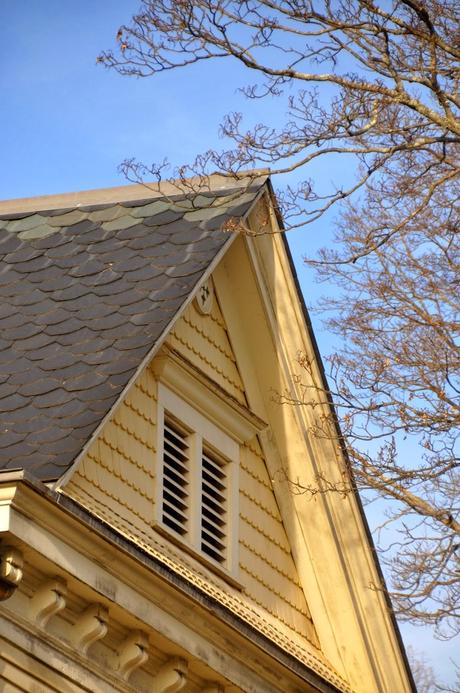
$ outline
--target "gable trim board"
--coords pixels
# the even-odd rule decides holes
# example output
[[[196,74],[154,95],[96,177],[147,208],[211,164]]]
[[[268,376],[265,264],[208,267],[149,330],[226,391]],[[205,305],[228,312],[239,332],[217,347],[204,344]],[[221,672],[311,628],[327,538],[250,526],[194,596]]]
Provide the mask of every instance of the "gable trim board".
[[[259,238],[231,235],[210,258],[188,289],[187,294],[123,384],[110,408],[101,415],[98,424],[64,473],[45,491],[41,483],[30,480],[17,482],[42,490],[49,503],[54,503],[99,536],[103,536],[125,555],[133,555],[162,579],[188,595],[212,615],[241,632],[252,643],[280,662],[288,656],[285,666],[318,691],[347,690],[386,692],[414,690],[399,633],[384,593],[366,594],[369,582],[383,584],[358,495],[342,503],[325,497],[310,505],[286,494],[286,486],[275,479],[279,469],[314,475],[315,466],[328,466],[335,475],[344,463],[344,451],[328,450],[307,436],[311,414],[304,410],[275,412],[261,386],[265,379],[258,360],[277,369],[280,383],[291,385],[292,356],[301,346],[314,355],[316,383],[323,387],[326,379],[285,239],[279,233],[281,226],[270,182],[262,178],[252,189],[241,217],[256,234],[260,229],[260,217],[268,216]],[[66,497],[66,489],[89,450],[151,362],[159,382],[163,379],[179,392],[185,386],[186,399],[203,411],[210,407],[203,402],[210,397],[216,405],[216,416],[225,431],[239,441],[258,433],[302,586],[325,657],[324,662],[306,645],[304,650],[261,618],[251,619],[249,604],[238,603],[229,593],[213,591],[212,581],[192,576],[185,564],[161,553],[161,546],[145,545],[120,526],[116,528],[95,508],[81,506],[77,498]],[[201,285],[212,275],[249,405],[244,406],[171,346],[164,343],[184,315]],[[147,198],[139,202],[139,191],[130,190],[109,192],[107,199],[114,201],[125,195],[138,217],[117,223],[127,215],[122,203],[112,228],[130,228],[143,213],[136,211],[136,201],[151,207]],[[76,196],[79,211],[86,215],[84,199],[97,199],[97,191]],[[314,526],[320,527],[326,546],[314,547]],[[55,202],[65,218],[71,198]],[[217,191],[233,189],[230,183],[217,180]],[[265,334],[267,355],[260,336],[254,338],[254,328]],[[188,213],[190,219],[207,218],[199,210]],[[49,209],[50,198],[38,203],[37,209]],[[27,226],[17,201],[18,223]],[[292,432],[292,449],[286,446],[286,431]],[[333,403],[325,401],[321,406],[330,413]],[[163,193],[158,191],[148,196],[156,200]],[[2,472],[0,478],[7,481],[11,472]],[[33,200],[23,207],[33,212]],[[0,219],[8,215],[0,204]],[[225,213],[231,216],[232,208],[230,202]],[[249,343],[242,324],[254,342]],[[355,548],[347,546],[354,536]],[[356,640],[346,645],[346,637]],[[238,194],[233,202],[238,209]],[[346,530],[341,526],[347,517]]]
[[[352,677],[354,654],[352,645],[345,654],[343,644],[350,638],[354,628],[361,630],[362,656],[368,657],[368,663],[352,686],[360,686],[365,679],[375,677],[380,682],[378,690],[403,690],[405,675],[403,662],[398,672],[389,673],[388,661],[397,662],[400,643],[394,636],[393,624],[389,619],[385,599],[380,591],[370,594],[369,583],[380,584],[375,570],[374,557],[367,543],[365,534],[359,529],[361,518],[352,498],[342,501],[327,494],[310,504],[315,515],[321,507],[324,519],[331,529],[328,559],[336,553],[335,564],[323,556],[322,568],[319,560],[322,550],[322,539],[308,528],[313,518],[307,519],[306,510],[309,504],[304,499],[293,496],[284,484],[275,485],[275,491],[291,544],[300,578],[308,597],[313,619],[324,653],[346,677]],[[290,414],[281,408],[276,416],[271,416],[263,409],[270,406],[269,397],[262,403],[258,392],[251,392],[249,372],[260,362],[263,349],[275,351],[281,334],[288,344],[288,353],[295,354],[299,348],[310,348],[302,341],[296,343],[296,337],[304,332],[296,330],[293,318],[297,314],[297,321],[302,325],[303,317],[299,302],[297,311],[287,313],[290,317],[289,328],[282,329],[283,307],[278,304],[276,318],[281,328],[278,332],[271,330],[275,343],[270,347],[270,336],[260,337],[260,325],[253,326],[253,317],[242,313],[250,302],[249,259],[245,265],[242,245],[234,244],[214,274],[216,289],[224,311],[231,321],[235,338],[233,346],[243,379],[247,383],[249,404],[263,419],[271,422],[271,431],[260,435],[262,446],[266,451],[267,462],[275,460],[280,443],[274,444],[277,438],[276,423],[282,417],[291,416],[299,421],[298,430],[306,432],[309,428],[309,414],[305,407],[293,407]],[[258,281],[253,281],[253,291],[262,296],[266,313],[272,312],[274,326],[273,300],[263,286],[277,275],[269,261],[260,261],[254,248],[257,242],[259,251],[265,244],[268,253],[275,247],[281,258],[285,257],[283,244],[278,235],[274,235],[273,242],[265,237],[246,240],[246,246],[253,246],[253,253],[249,252]],[[316,445],[307,465],[299,458],[291,469],[290,478],[302,480],[302,475],[321,459],[327,463],[324,458],[325,450]],[[348,550],[344,557],[341,546],[350,545],[350,539],[337,541],[337,533],[344,521],[343,513],[347,504],[351,504],[346,532],[354,526],[355,547],[361,546],[359,552]],[[338,474],[341,464],[336,451],[331,450],[329,459],[334,460],[333,466],[327,465],[329,473]],[[269,471],[272,479],[276,480],[278,470],[284,468],[283,460],[279,457],[279,463],[270,464]],[[231,262],[240,268],[239,281],[229,282]],[[253,331],[246,341],[244,334],[238,334],[238,321]],[[381,621],[372,626],[373,632],[369,632],[370,616],[374,608]],[[343,577],[335,587],[330,578],[336,575],[336,571],[343,572]],[[354,626],[340,612],[344,609],[357,620]],[[266,268],[270,267],[270,273],[264,277],[256,271],[258,265]],[[386,657],[378,656],[385,640],[388,646]],[[273,390],[280,393],[288,379]],[[264,373],[270,372],[268,359],[264,364]],[[285,361],[285,373],[289,374],[289,362]],[[331,614],[328,619],[322,619],[322,612]],[[295,440],[291,437],[289,445],[294,448]],[[251,353],[249,341],[256,345]],[[308,480],[314,484],[314,474]],[[284,359],[282,354],[272,358]],[[287,294],[285,289],[279,301]],[[311,447],[315,441],[308,441]],[[285,345],[280,349],[285,353]]]
[[[349,473],[350,481],[356,505],[370,552],[371,560],[377,575],[376,585],[381,585],[379,589],[396,638],[398,649],[402,657],[403,666],[408,677],[408,682],[411,690],[416,692],[416,686],[400,631],[393,608],[386,583],[380,563],[374,541],[364,509],[350,464],[348,455],[334,404],[330,393],[331,391],[316,337],[300,284],[292,255],[287,240],[286,234],[281,233],[281,237],[284,247],[287,261],[295,288],[297,297],[303,317],[306,329],[314,356],[314,362],[317,366],[319,379],[322,389],[326,393],[328,406],[331,412],[331,416],[336,432],[338,443]],[[277,225],[280,231],[284,231],[284,224],[276,203],[273,207]],[[275,199],[275,193],[270,179],[267,179],[267,186],[273,199]],[[307,435],[305,431],[305,439],[308,445]]]
[[[368,545],[372,563],[377,575],[376,585],[375,589],[379,591],[392,626],[408,679],[410,690],[416,693],[417,689],[399,627],[391,601],[385,578],[378,558],[378,554],[353,473],[351,473],[351,466],[335,408],[330,392],[328,380],[310,317],[299,282],[292,255],[288,245],[286,236],[281,234],[291,273],[296,289],[297,295],[314,355],[314,362],[318,368],[321,386],[326,395],[336,433],[339,446],[349,472],[349,478],[357,509]],[[283,228],[282,219],[277,214],[277,220],[282,230]],[[309,445],[307,433],[305,431],[305,442]],[[267,186],[272,190],[270,179]]]

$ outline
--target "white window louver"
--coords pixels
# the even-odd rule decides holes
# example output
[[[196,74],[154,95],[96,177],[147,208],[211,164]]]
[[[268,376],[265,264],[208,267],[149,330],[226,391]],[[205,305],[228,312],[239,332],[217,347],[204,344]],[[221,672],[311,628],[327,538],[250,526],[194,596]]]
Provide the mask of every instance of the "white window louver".
[[[162,510],[162,520],[165,525],[180,535],[186,535],[188,531],[189,515],[190,473],[190,458],[187,432],[175,423],[167,419],[164,424],[163,459],[163,487]]]
[[[206,416],[160,382],[158,386],[158,407],[157,448],[159,452],[157,481],[155,495],[155,524],[161,534],[218,573],[238,579],[238,479],[239,443],[212,422],[212,411]]]
[[[219,563],[225,562],[226,558],[227,524],[227,484],[226,463],[204,450],[202,456],[201,501],[201,551]]]

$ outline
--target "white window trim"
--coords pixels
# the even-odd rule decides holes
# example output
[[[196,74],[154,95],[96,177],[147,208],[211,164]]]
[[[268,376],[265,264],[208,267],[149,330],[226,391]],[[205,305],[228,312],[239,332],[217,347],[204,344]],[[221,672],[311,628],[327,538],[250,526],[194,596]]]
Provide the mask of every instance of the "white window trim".
[[[238,561],[239,485],[239,469],[240,447],[237,442],[208,418],[160,382],[158,386],[157,423],[157,461],[155,519],[158,528],[176,543],[183,545],[194,555],[214,569],[225,574],[234,579],[238,579]],[[163,465],[164,443],[164,421],[167,414],[191,431],[190,441],[191,465],[189,516],[189,526],[187,534],[182,536],[175,532],[162,521],[163,509]],[[226,558],[224,562],[217,561],[201,550],[201,500],[202,454],[203,446],[207,446],[226,461],[227,487]]]
[[[173,349],[164,347],[153,363],[154,371],[159,382],[164,383],[184,400],[191,404],[194,409],[201,412],[231,438],[239,443],[243,443],[267,428],[267,424],[248,408],[223,391],[221,387],[180,354]]]

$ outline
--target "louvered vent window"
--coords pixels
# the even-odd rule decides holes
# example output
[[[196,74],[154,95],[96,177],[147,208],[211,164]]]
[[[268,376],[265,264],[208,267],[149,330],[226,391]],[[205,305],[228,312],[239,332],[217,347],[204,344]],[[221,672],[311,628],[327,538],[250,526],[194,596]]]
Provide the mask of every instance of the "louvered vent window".
[[[202,457],[201,502],[201,551],[221,564],[226,561],[227,511],[227,484],[226,463],[220,460],[213,454],[204,449]]]
[[[207,416],[160,382],[158,386],[158,401],[157,448],[159,452],[155,507],[156,528],[171,541],[221,574],[234,578],[238,576],[238,496],[239,444],[212,421],[212,410]]]
[[[163,460],[163,487],[162,510],[162,520],[165,525],[180,535],[184,535],[188,533],[189,515],[190,473],[190,458],[188,440],[188,433],[178,425],[170,420],[165,420],[164,425]]]

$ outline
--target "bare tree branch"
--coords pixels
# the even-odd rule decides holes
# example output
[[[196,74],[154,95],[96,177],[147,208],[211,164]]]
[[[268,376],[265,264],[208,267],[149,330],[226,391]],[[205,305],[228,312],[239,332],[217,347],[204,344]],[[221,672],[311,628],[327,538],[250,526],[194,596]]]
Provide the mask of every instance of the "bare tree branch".
[[[278,202],[289,229],[313,223],[337,206],[340,212],[334,249],[323,249],[314,263],[321,281],[335,284],[341,291],[322,305],[330,327],[346,345],[329,360],[331,391],[320,390],[306,355],[300,357],[295,392],[284,393],[280,401],[313,407],[317,422],[309,434],[338,441],[335,421],[319,413],[318,396],[336,403],[354,479],[364,491],[390,500],[388,523],[393,519],[400,532],[383,556],[393,571],[392,593],[401,618],[434,624],[445,633],[459,632],[460,572],[460,489],[458,435],[460,420],[460,249],[459,237],[460,163],[460,5],[454,0],[143,0],[139,12],[117,33],[115,50],[102,53],[98,61],[124,75],[146,76],[226,57],[245,66],[256,82],[242,87],[243,94],[250,100],[281,99],[285,104],[286,119],[270,121],[270,109],[263,107],[265,121],[247,128],[242,113],[228,114],[220,130],[230,144],[224,151],[209,150],[171,174],[187,187],[190,175],[202,180],[215,170],[228,177],[257,177],[246,170],[261,167],[273,174],[303,173],[303,180],[278,192]],[[163,177],[165,162],[147,166],[128,159],[122,168],[131,179]],[[292,491],[306,494],[351,492],[349,481],[338,486],[320,477],[310,489],[291,483]],[[318,160],[329,164],[332,182],[329,188],[312,173]]]

